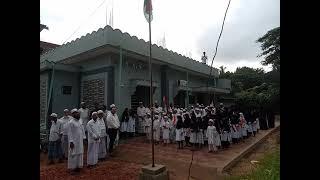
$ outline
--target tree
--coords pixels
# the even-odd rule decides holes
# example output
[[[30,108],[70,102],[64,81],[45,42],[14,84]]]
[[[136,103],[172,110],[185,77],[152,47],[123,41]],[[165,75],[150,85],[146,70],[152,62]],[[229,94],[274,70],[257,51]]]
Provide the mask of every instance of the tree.
[[[221,76],[226,73],[225,72],[226,67],[222,66],[220,66],[220,76]]]
[[[267,65],[271,64],[274,70],[280,71],[280,27],[278,27],[271,30],[270,30],[263,36],[256,41],[257,43],[261,43],[261,48],[263,52],[262,53],[257,56],[259,57],[264,56],[264,58],[265,60],[261,62],[263,66],[264,65]]]

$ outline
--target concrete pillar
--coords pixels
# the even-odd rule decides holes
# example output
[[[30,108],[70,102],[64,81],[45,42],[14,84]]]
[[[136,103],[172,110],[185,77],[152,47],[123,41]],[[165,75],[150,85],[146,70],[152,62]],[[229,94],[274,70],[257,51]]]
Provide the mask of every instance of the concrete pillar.
[[[169,173],[165,166],[163,165],[155,164],[155,167],[152,167],[151,163],[150,165],[144,166],[143,166],[139,175],[139,180],[169,180]]]

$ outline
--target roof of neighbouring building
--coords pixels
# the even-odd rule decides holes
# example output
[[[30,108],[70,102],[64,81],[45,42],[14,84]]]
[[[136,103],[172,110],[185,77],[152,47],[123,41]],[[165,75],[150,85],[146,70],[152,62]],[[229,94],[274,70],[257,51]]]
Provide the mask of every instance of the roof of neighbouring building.
[[[42,53],[44,53],[55,48],[60,46],[60,45],[47,42],[41,41],[40,42],[40,49],[42,49]]]
[[[45,60],[58,62],[63,60],[80,54],[106,45],[117,46],[117,47],[121,45],[122,48],[145,56],[149,56],[149,43],[143,40],[144,39],[139,39],[135,36],[131,36],[130,34],[121,32],[121,30],[113,28],[109,26],[104,26],[106,27],[98,29],[98,31],[94,31],[72,41],[58,47],[45,53],[40,56],[40,63]],[[153,58],[170,65],[174,65],[195,71],[204,74],[210,74],[210,67],[207,65],[200,62],[167,49],[157,45],[153,43],[152,48],[152,58]],[[212,76],[218,76],[219,72],[218,68],[212,68]]]

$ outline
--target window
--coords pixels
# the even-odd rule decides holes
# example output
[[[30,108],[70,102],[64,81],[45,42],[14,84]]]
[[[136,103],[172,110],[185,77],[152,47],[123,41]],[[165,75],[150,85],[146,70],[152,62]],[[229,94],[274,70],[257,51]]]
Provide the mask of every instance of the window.
[[[62,94],[65,95],[71,95],[72,90],[72,86],[63,86],[62,89]]]

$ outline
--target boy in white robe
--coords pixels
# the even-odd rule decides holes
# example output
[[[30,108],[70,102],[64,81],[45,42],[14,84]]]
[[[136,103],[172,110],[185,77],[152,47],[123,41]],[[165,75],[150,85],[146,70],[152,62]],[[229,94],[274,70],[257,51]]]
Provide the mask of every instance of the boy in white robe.
[[[151,116],[150,113],[147,113],[147,117],[145,119],[145,130],[147,138],[147,140],[150,144],[151,142],[151,122],[152,124],[151,120]]]
[[[83,141],[86,138],[83,126],[81,125],[79,121],[80,117],[80,113],[77,109],[73,109],[71,112],[73,116],[73,119],[69,122],[68,129],[69,152],[68,157],[68,169],[70,169],[72,174],[77,173],[75,172],[80,172],[80,170],[83,166],[83,154],[84,150]]]
[[[101,130],[100,129],[99,123],[97,121],[97,112],[93,112],[92,114],[92,118],[87,124],[88,142],[87,160],[87,164],[88,168],[89,168],[96,165],[98,162],[99,144],[100,139],[99,135]]]
[[[169,137],[170,129],[170,123],[167,116],[164,116],[164,123],[162,127],[163,129],[163,138],[162,136],[164,145],[165,146],[170,143]]]
[[[215,126],[213,126],[213,121],[214,120],[210,119],[208,125],[207,131],[206,132],[206,136],[208,139],[208,145],[209,151],[208,151],[209,153],[212,152],[212,148],[216,153],[217,149],[217,146],[221,146],[220,137],[218,133]]]
[[[159,144],[160,140],[160,123],[159,116],[157,115],[155,115],[154,120],[153,131],[154,135],[152,136],[154,136],[155,144]]]
[[[106,140],[106,127],[104,119],[104,114],[102,110],[99,110],[97,113],[98,119],[97,117],[97,122],[100,128],[98,129],[100,130],[99,135],[100,139],[99,148],[98,159],[102,161],[104,161],[106,157],[107,153]]]

